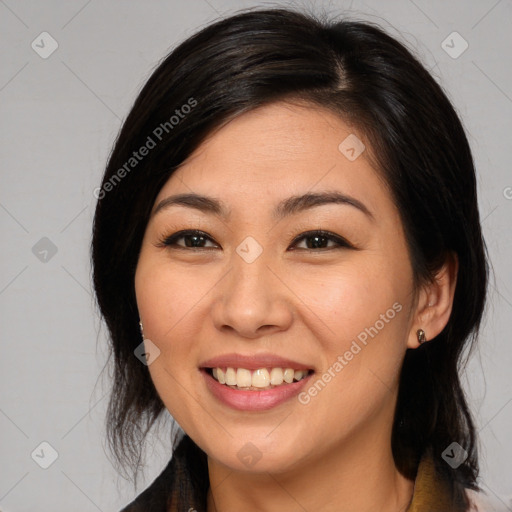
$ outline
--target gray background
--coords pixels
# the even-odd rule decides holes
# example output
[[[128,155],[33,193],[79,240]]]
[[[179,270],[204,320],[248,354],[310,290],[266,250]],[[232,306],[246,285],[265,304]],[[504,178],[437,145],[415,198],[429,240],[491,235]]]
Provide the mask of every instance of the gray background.
[[[286,3],[225,0],[155,1],[30,1],[0,0],[1,59],[0,74],[1,163],[0,224],[2,235],[0,294],[3,357],[0,363],[0,461],[0,509],[4,511],[117,511],[155,478],[169,459],[170,447],[164,428],[151,439],[146,474],[136,491],[114,471],[105,451],[103,424],[109,384],[108,372],[99,377],[106,361],[106,337],[93,302],[88,254],[92,218],[96,201],[92,191],[98,186],[109,151],[119,128],[139,90],[156,64],[173,46],[213,20],[247,6],[273,6]],[[298,5],[312,5],[334,13],[347,12],[349,16],[375,21],[414,49],[452,99],[466,126],[478,169],[479,197],[484,230],[495,272],[480,348],[471,360],[465,382],[481,439],[482,485],[505,500],[512,499],[512,405],[510,320],[512,313],[511,259],[512,177],[510,170],[510,144],[512,104],[511,40],[512,36],[512,0],[435,1],[417,0],[304,2]],[[47,31],[59,46],[47,59],[39,55],[51,49],[51,40],[40,33]],[[464,42],[451,34],[456,30],[470,46],[460,55]],[[52,461],[52,448],[58,457],[46,470],[39,466]]]

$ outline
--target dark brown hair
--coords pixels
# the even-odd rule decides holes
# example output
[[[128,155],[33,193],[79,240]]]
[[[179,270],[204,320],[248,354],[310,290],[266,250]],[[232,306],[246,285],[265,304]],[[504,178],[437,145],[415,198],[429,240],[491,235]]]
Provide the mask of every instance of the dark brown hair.
[[[474,165],[470,148],[460,119],[441,87],[406,47],[373,23],[343,19],[321,20],[313,15],[278,8],[242,12],[209,25],[180,44],[163,60],[144,85],[120,131],[105,171],[95,214],[92,243],[93,278],[98,305],[109,330],[114,367],[113,384],[107,419],[108,440],[119,464],[137,470],[142,442],[150,429],[165,408],[152,383],[147,367],[134,356],[134,349],[141,343],[134,287],[134,276],[143,235],[156,195],[175,170],[221,123],[253,108],[279,100],[300,99],[332,110],[366,137],[399,210],[406,234],[416,284],[431,280],[450,252],[458,256],[459,269],[452,313],[446,328],[434,339],[415,350],[407,350],[402,370],[392,438],[393,453],[398,469],[409,478],[415,477],[420,457],[429,450],[434,456],[438,471],[451,483],[454,496],[460,496],[464,487],[477,488],[478,463],[474,426],[459,378],[464,350],[472,346],[480,325],[485,303],[488,277],[486,250],[480,226]],[[455,440],[469,453],[467,459],[454,470],[441,459],[441,453]],[[134,151],[148,143],[150,137],[156,144],[145,157],[127,166]],[[198,462],[205,472],[205,454],[188,457],[191,465]]]

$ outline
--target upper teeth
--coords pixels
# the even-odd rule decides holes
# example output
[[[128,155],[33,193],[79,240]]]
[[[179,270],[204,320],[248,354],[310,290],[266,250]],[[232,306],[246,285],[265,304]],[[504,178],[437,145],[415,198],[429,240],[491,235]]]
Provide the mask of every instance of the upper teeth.
[[[213,377],[221,383],[242,388],[250,388],[251,386],[257,388],[265,388],[269,386],[274,386],[283,384],[283,382],[288,383],[292,383],[294,379],[298,381],[309,374],[308,370],[295,370],[291,368],[271,368],[270,371],[266,368],[261,368],[253,371],[242,368],[233,368],[229,367],[224,370],[218,367],[212,369]]]

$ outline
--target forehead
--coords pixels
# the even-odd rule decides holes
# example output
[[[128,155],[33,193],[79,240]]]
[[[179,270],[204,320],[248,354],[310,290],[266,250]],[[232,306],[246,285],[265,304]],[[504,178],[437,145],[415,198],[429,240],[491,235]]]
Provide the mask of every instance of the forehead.
[[[210,134],[207,138],[173,174],[157,196],[157,202],[171,193],[186,192],[226,198],[228,203],[258,205],[276,201],[285,197],[328,189],[359,197],[371,203],[378,200],[378,196],[387,193],[380,175],[371,165],[368,156],[370,148],[362,135],[329,110],[308,104],[277,102],[241,114]]]

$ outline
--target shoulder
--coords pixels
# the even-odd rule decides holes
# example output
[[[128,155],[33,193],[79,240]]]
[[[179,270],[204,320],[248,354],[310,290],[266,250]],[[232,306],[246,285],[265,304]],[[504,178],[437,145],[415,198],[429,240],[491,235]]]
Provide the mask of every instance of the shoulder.
[[[148,487],[131,502],[119,512],[167,512],[171,508],[205,510],[206,502],[206,494],[209,484],[207,460],[206,456],[187,435],[184,435],[173,452],[172,456],[167,465],[153,483]]]
[[[122,512],[145,512],[149,510],[153,512],[166,512],[168,509],[168,499],[171,492],[170,484],[172,483],[173,459],[171,459],[167,465],[155,480],[131,502],[119,511]]]
[[[465,491],[469,501],[470,505],[468,512],[510,512],[512,509],[512,497],[500,497],[491,495],[487,493],[474,491],[475,490],[467,489]]]

